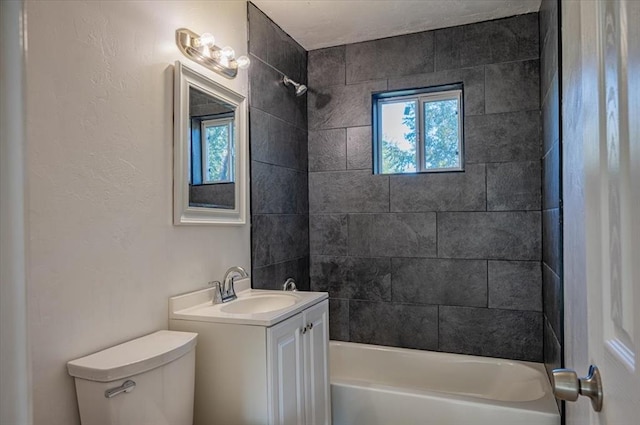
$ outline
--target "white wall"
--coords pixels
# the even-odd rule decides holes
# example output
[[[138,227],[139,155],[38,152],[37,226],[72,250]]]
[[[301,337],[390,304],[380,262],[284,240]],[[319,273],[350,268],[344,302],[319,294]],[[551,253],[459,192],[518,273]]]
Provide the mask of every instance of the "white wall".
[[[177,59],[247,96],[247,71],[231,82],[183,58],[175,45],[175,30],[184,26],[196,32],[212,31],[220,45],[232,45],[238,54],[246,53],[246,4],[244,0],[230,1],[185,2],[27,1],[27,164],[30,240],[27,258],[29,273],[28,282],[29,326],[33,363],[34,424],[71,425],[79,423],[73,380],[66,374],[66,361],[167,326],[167,297],[206,286],[207,281],[220,278],[230,265],[250,266],[249,227],[173,227],[172,222],[172,144],[173,78],[172,65]]]

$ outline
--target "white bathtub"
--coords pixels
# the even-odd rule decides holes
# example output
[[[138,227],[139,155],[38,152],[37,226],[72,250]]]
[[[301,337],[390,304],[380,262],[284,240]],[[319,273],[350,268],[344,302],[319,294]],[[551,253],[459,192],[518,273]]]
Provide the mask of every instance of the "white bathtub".
[[[330,346],[330,371],[333,425],[507,425],[560,425],[560,417],[542,364],[499,359],[331,341]]]

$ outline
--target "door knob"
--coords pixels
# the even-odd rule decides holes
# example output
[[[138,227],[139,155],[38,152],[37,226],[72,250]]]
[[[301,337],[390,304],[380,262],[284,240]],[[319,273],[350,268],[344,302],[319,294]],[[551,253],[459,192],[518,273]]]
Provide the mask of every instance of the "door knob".
[[[598,412],[602,410],[603,397],[603,393],[600,374],[597,366],[591,365],[589,369],[589,373],[586,377],[578,378],[577,374],[574,370],[568,369],[554,369],[552,372],[552,384],[554,396],[560,400],[571,401],[576,401],[580,395],[589,397],[594,411]]]

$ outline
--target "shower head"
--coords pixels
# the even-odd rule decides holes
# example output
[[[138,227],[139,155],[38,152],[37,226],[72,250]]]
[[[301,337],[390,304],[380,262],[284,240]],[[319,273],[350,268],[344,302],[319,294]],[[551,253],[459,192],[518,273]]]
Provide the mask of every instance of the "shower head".
[[[301,96],[306,93],[307,89],[307,86],[303,84],[298,83],[292,80],[286,76],[284,76],[283,81],[284,85],[287,86],[292,85],[295,89],[295,93],[297,97]]]

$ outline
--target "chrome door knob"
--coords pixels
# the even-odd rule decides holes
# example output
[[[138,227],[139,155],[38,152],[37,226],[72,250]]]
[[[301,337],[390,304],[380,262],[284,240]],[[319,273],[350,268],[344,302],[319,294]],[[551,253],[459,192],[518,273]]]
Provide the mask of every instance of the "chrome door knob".
[[[580,395],[586,396],[590,398],[593,409],[597,412],[602,410],[603,394],[601,380],[599,371],[596,366],[591,365],[587,376],[583,378],[578,378],[577,374],[574,370],[568,369],[554,369],[552,372],[552,384],[554,396],[560,400],[571,401],[576,401]]]

